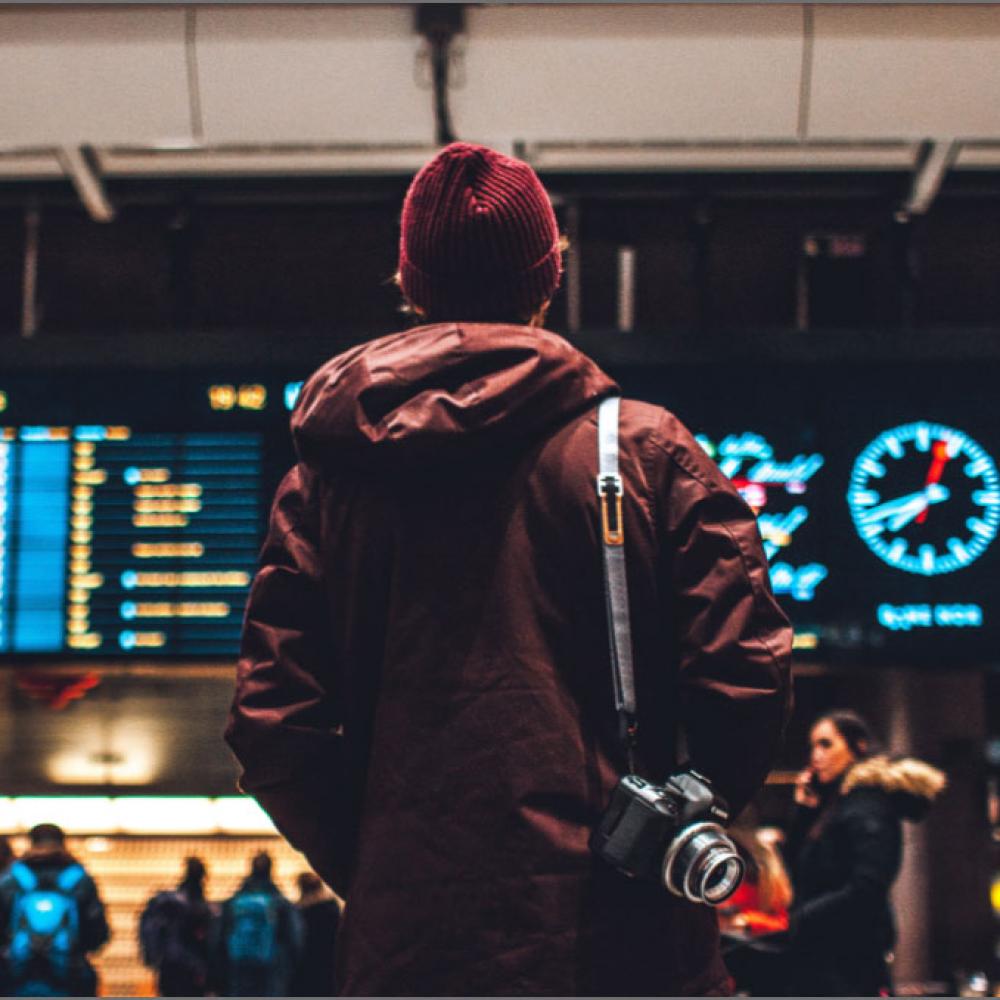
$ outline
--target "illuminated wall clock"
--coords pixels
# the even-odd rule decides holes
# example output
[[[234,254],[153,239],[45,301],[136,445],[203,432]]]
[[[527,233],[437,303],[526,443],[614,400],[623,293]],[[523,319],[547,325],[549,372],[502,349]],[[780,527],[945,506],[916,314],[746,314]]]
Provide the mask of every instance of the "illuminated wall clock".
[[[975,441],[960,430],[932,422],[920,421],[885,430],[866,446],[854,463],[847,498],[855,527],[868,548],[890,566],[914,574],[929,576],[960,570],[982,555],[996,536],[1000,525],[1000,476],[993,458]]]

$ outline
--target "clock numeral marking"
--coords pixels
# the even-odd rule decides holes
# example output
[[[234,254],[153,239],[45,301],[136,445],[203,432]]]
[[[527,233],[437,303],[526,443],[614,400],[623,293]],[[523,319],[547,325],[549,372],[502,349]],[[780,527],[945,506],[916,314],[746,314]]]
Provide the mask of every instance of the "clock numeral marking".
[[[948,540],[947,545],[950,551],[959,565],[964,566],[973,560],[974,556],[970,554],[959,539],[953,537]]]
[[[933,572],[935,563],[935,551],[932,545],[925,544],[920,546],[919,551],[919,556],[921,568],[925,574],[930,574]]]
[[[929,451],[931,440],[930,427],[926,424],[919,424],[916,429],[915,438],[917,449],[922,452]]]
[[[972,502],[977,505],[982,506],[994,506],[1000,504],[1000,490],[978,490],[973,492],[972,497]]]
[[[993,530],[989,525],[979,518],[972,517],[967,520],[966,525],[969,530],[982,537],[987,539],[991,538],[993,534]]]
[[[865,538],[872,539],[881,534],[885,529],[885,524],[880,521],[875,523],[864,524],[860,529],[861,533]]]
[[[856,489],[851,492],[850,502],[859,506],[867,506],[875,504],[880,500],[880,494],[876,491],[860,489]]]
[[[878,462],[871,458],[864,458],[859,462],[859,467],[869,475],[880,479],[886,475],[886,468]]]
[[[973,477],[979,477],[992,468],[993,463],[989,457],[984,456],[966,465],[965,470],[966,476]]]
[[[945,438],[946,446],[946,452],[949,459],[953,459],[962,451],[965,441],[963,437],[959,435],[952,434]]]
[[[890,562],[897,564],[902,560],[906,552],[907,546],[906,540],[898,537],[892,544],[888,550],[887,557]]]
[[[898,438],[892,436],[888,436],[883,439],[887,449],[895,459],[901,459],[904,455],[904,449]]]

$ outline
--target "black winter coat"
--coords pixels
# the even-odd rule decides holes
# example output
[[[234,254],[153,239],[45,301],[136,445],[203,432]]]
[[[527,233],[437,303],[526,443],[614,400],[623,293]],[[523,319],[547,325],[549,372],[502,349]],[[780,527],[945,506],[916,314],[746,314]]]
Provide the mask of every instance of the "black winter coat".
[[[827,790],[820,809],[797,808],[786,847],[796,897],[790,913],[791,973],[788,995],[872,996],[891,986],[886,956],[896,941],[896,929],[889,894],[902,860],[902,818],[920,819],[945,781],[942,773],[916,760],[891,761],[876,756],[854,766],[841,785]]]

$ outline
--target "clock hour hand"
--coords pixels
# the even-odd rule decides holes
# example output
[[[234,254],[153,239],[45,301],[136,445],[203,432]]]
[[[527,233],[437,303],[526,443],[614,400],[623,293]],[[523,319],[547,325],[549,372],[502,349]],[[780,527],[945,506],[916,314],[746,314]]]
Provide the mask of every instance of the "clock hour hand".
[[[914,519],[931,504],[939,503],[947,499],[950,494],[948,488],[937,484],[930,484],[923,489],[877,506],[866,512],[862,519],[866,524],[885,520],[890,530],[897,531]]]

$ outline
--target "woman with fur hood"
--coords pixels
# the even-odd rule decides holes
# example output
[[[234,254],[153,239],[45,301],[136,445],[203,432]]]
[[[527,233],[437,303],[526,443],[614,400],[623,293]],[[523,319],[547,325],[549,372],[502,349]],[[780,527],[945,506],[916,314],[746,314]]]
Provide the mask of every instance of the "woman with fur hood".
[[[790,913],[790,995],[874,996],[891,994],[891,978],[887,957],[897,937],[889,894],[900,867],[902,852],[901,819],[921,820],[946,782],[943,772],[913,758],[892,759],[875,751],[875,743],[867,723],[853,711],[834,711],[820,718],[810,731],[810,766],[799,775],[795,792],[796,812],[784,847],[796,894]]]

